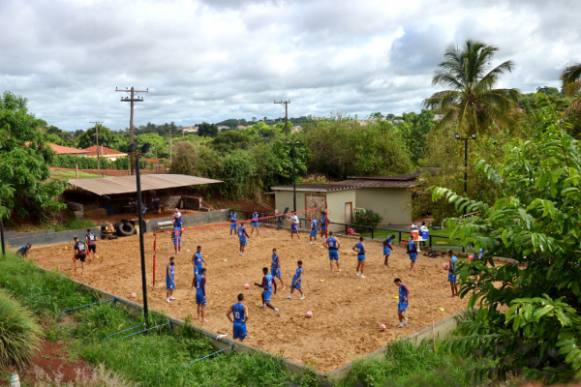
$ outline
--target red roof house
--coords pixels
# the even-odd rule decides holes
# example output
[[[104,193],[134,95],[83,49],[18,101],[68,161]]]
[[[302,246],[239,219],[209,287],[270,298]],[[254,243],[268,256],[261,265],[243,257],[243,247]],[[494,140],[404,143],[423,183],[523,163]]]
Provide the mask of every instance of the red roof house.
[[[86,157],[97,157],[98,153],[100,157],[109,159],[114,160],[118,158],[128,157],[128,154],[105,146],[92,146],[84,149]]]
[[[52,143],[47,144],[55,154],[60,155],[77,155],[81,156],[87,154],[86,150],[70,147],[60,145]]]

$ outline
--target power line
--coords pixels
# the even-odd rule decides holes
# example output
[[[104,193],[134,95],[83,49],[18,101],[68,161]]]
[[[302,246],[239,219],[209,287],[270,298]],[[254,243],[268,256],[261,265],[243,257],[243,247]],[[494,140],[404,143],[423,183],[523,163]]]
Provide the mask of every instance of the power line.
[[[89,123],[91,123],[95,124],[95,131],[96,129],[95,139],[97,150],[97,166],[98,172],[100,175],[100,161],[101,151],[99,143],[99,130],[100,126],[104,123],[101,121],[89,121]]]
[[[287,134],[290,132],[290,129],[288,125],[288,104],[292,101],[288,100],[276,100],[275,99],[274,104],[279,104],[284,105],[285,115],[285,125],[284,127]]]
[[[135,144],[135,139],[134,116],[134,102],[143,102],[143,97],[135,95],[138,93],[147,93],[149,92],[148,88],[144,90],[138,90],[133,87],[120,89],[117,86],[115,89],[116,92],[120,92],[129,93],[129,96],[123,97],[121,98],[121,102],[130,102],[130,125],[129,129],[130,135],[130,144]],[[130,173],[133,174],[134,172],[134,159],[135,157],[134,152],[131,152],[129,166],[130,164]],[[132,148],[136,150],[136,147]]]

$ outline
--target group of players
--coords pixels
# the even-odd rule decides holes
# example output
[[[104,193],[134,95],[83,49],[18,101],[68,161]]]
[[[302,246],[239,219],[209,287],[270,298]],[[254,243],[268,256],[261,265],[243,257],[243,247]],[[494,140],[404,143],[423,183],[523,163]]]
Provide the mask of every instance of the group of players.
[[[328,226],[326,213],[322,211],[320,219],[314,218],[310,221],[309,242],[314,244],[319,234],[324,241],[323,245],[327,249],[331,271],[341,271],[339,262],[341,244],[331,231],[327,233]],[[262,307],[270,308],[277,314],[280,310],[271,303],[272,295],[277,293],[277,278],[283,288],[282,272],[277,249],[273,247],[270,270],[266,267],[262,268],[262,281],[254,285],[262,289]],[[197,317],[200,321],[205,322],[207,272],[202,252],[202,246],[197,246],[192,259],[193,269],[192,287],[196,294]],[[253,213],[250,220],[251,230],[250,235],[246,230],[244,221],[238,223],[237,212],[231,211],[229,215],[230,227],[230,235],[237,235],[239,240],[239,254],[243,257],[250,236],[259,235],[260,219],[258,212]],[[233,339],[244,340],[247,335],[246,322],[248,318],[248,311],[244,303],[244,293],[237,295],[237,302],[233,304],[227,314],[227,318],[233,323]],[[96,235],[88,228],[84,241],[74,237],[73,271],[76,271],[76,265],[79,260],[83,271],[86,259],[93,260],[96,256]],[[398,303],[397,310],[400,328],[408,323],[405,316],[409,303],[409,289],[400,278],[395,278],[394,283],[398,288]],[[176,208],[173,218],[172,241],[176,255],[180,251],[184,224],[181,212]],[[175,259],[172,255],[166,267],[166,301],[170,303],[177,299],[172,295],[176,287],[175,274]],[[366,247],[362,236],[352,248],[357,255],[356,274],[359,278],[365,279]],[[302,280],[304,271],[303,262],[299,260],[291,282],[288,298],[292,299],[294,292],[298,292],[302,301],[306,298],[302,288]],[[456,268],[458,258],[449,250],[448,279],[451,286],[452,296],[458,296]],[[417,242],[410,238],[406,245],[406,249],[410,262],[410,271],[414,268],[418,253]],[[394,235],[390,235],[383,242],[384,265],[389,267],[389,259],[393,249]],[[299,230],[300,220],[295,212],[289,215],[291,239],[300,238]]]

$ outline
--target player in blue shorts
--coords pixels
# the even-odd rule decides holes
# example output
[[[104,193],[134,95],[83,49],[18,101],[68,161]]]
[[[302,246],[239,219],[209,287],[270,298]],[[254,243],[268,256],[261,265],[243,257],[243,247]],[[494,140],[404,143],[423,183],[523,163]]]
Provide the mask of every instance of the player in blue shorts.
[[[299,226],[300,222],[299,218],[296,213],[297,212],[293,212],[290,218],[291,226],[290,233],[291,231],[291,239],[294,239],[294,235],[296,235],[298,239],[300,239],[299,230]]]
[[[366,278],[363,272],[364,270],[366,255],[366,250],[365,246],[363,242],[364,238],[360,237],[358,242],[357,242],[353,248],[354,251],[357,252],[357,258],[356,275],[363,279]]]
[[[325,210],[321,211],[321,215],[319,223],[320,223],[320,234],[321,238],[327,237],[326,236],[327,229],[328,223],[327,225],[328,220],[327,219],[327,214]]]
[[[333,271],[333,262],[335,262],[338,271],[340,271],[339,260],[339,253],[340,243],[334,236],[333,232],[329,232],[329,237],[325,240],[324,245],[327,249],[328,248],[330,264],[330,270]]]
[[[389,258],[393,250],[392,242],[395,238],[395,235],[391,235],[386,238],[383,242],[383,246],[384,264],[386,266],[388,266],[389,260]]]
[[[458,259],[457,256],[454,255],[452,250],[449,250],[448,253],[449,257],[448,268],[448,281],[450,282],[451,290],[451,296],[454,297],[458,296],[457,276],[456,267]]]
[[[175,266],[174,257],[169,257],[169,263],[166,267],[166,282],[167,296],[166,300],[168,303],[173,301],[176,299],[173,295],[173,292],[176,287],[175,280]]]
[[[196,295],[197,315],[198,319],[202,322],[206,321],[205,320],[205,307],[207,303],[206,294],[206,269],[202,268],[198,274],[196,278]]]
[[[243,256],[246,247],[248,243],[249,235],[244,227],[244,223],[242,222],[241,222],[237,232],[238,234],[239,239],[239,243],[240,249],[239,247],[240,256]]]
[[[174,250],[176,255],[180,252],[181,248],[181,242],[183,231],[183,218],[181,213],[178,208],[176,208],[173,217],[172,240],[174,246]]]
[[[243,303],[244,299],[244,296],[241,292],[237,297],[237,303],[232,305],[230,309],[227,314],[229,321],[233,323],[233,339],[237,339],[243,341],[247,336],[247,330],[246,323],[248,320],[248,313],[246,308]]]
[[[32,245],[30,244],[32,243],[26,243],[26,244],[20,247],[16,252],[17,255],[23,257],[27,257]]]
[[[251,235],[254,235],[255,230],[258,237],[259,233],[259,213],[256,211],[255,210],[252,214],[251,219]]]
[[[273,278],[273,280],[279,279],[281,285],[281,289],[284,287],[280,262],[280,258],[277,253],[277,249],[273,248],[272,252],[271,269],[271,274]]]
[[[410,238],[407,244],[407,253],[409,257],[410,261],[410,270],[413,269],[417,258],[417,246],[414,240]]]
[[[289,293],[288,299],[292,299],[292,295],[295,289],[301,294],[300,299],[303,300],[305,299],[304,293],[302,289],[302,275],[304,271],[303,266],[302,268],[303,263],[302,260],[298,260],[300,261],[297,261],[297,268],[294,275],[292,279],[291,288],[290,295]]]
[[[238,219],[237,218],[237,213],[234,211],[230,211],[229,217],[230,225],[230,235],[236,234],[237,228]]]
[[[262,307],[267,307],[273,310],[278,313],[279,309],[275,307],[271,304],[271,298],[273,293],[276,294],[277,288],[276,283],[274,280],[267,267],[264,267],[262,270],[264,275],[261,283],[255,283],[256,286],[263,289],[262,296]]]
[[[312,244],[317,238],[318,225],[318,221],[316,218],[312,218],[310,226],[309,240],[311,243]]]
[[[195,287],[196,281],[196,277],[200,272],[203,268],[206,263],[203,257],[202,252],[202,248],[199,244],[196,249],[196,253],[194,255],[192,259],[193,269],[193,274],[192,287]]]
[[[403,284],[400,278],[395,278],[394,283],[398,288],[398,305],[397,309],[399,322],[399,328],[403,327],[407,325],[407,320],[405,316],[408,307],[409,297],[409,291],[407,287]]]

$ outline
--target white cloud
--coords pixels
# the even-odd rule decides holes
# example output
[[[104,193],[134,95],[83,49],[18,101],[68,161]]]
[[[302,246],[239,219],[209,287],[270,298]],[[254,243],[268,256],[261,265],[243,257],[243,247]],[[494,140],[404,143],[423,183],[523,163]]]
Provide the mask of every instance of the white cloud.
[[[436,4],[425,0],[392,1],[370,0],[342,2],[328,0],[214,1],[175,0],[171,1],[138,0],[127,2],[108,0],[1,0],[0,5],[0,90],[10,90],[29,99],[30,110],[48,122],[67,129],[86,128],[90,120],[99,119],[115,129],[127,126],[127,105],[119,102],[119,93],[113,93],[115,86],[149,87],[151,92],[137,108],[136,123],[175,121],[182,124],[235,117],[279,117],[283,111],[271,101],[283,97],[291,97],[290,115],[327,115],[335,111],[363,116],[376,111],[396,113],[419,109],[423,100],[435,90],[431,84],[431,76],[446,47],[472,37],[500,47],[498,60],[512,59],[516,64],[515,72],[502,78],[500,85],[530,91],[545,85],[558,86],[558,73],[565,65],[581,60],[581,30],[578,25],[581,3],[573,0],[549,2],[533,1],[443,1]]]

